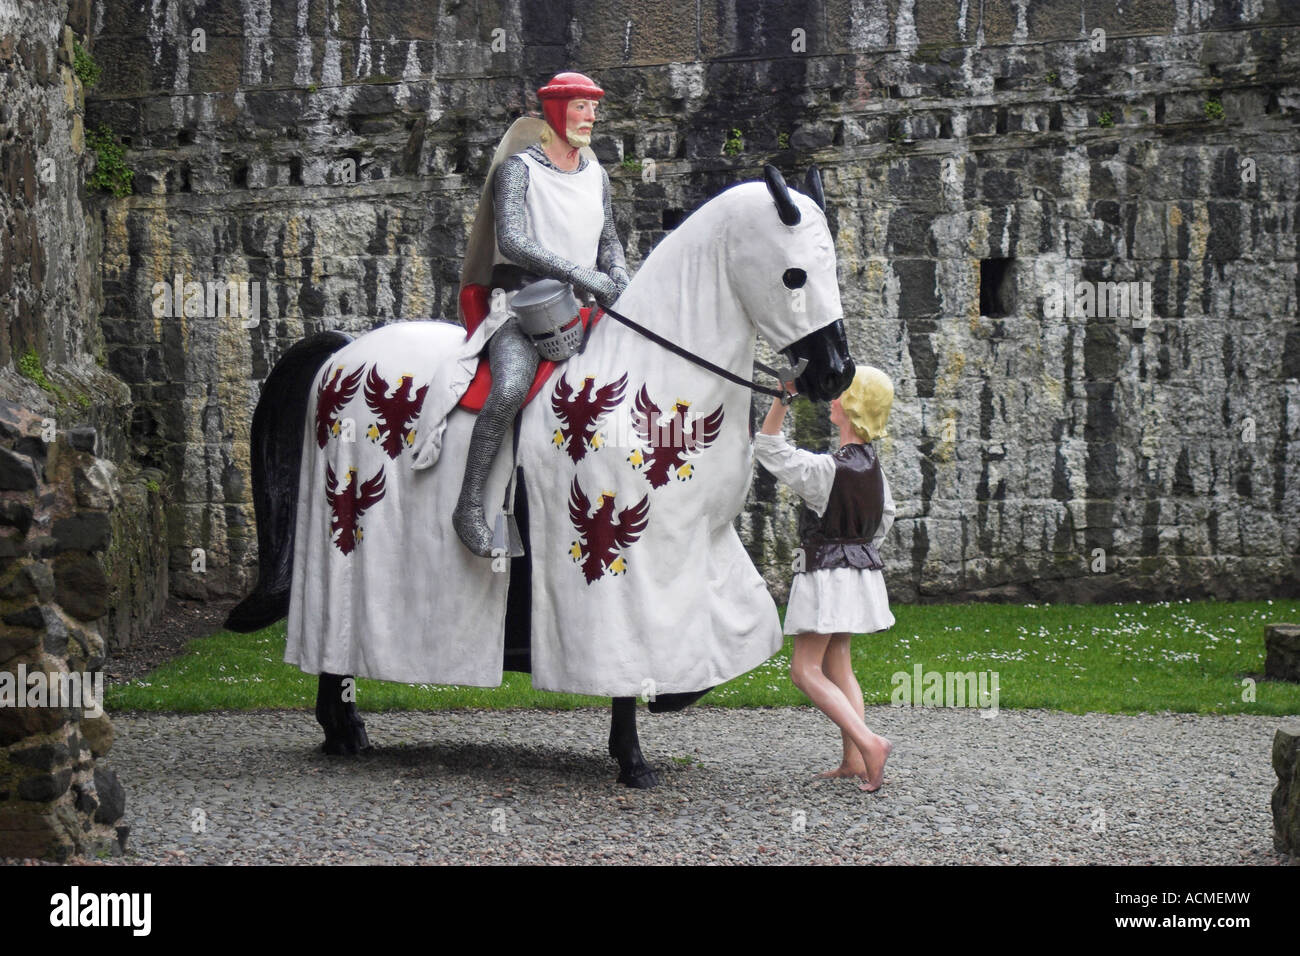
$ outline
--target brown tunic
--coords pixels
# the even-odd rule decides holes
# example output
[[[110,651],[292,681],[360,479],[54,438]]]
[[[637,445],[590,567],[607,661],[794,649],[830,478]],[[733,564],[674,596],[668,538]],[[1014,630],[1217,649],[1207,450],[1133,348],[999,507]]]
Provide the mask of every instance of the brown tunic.
[[[843,446],[834,455],[836,470],[826,507],[820,518],[805,504],[799,515],[799,531],[806,558],[806,571],[842,568],[880,570],[885,566],[876,548],[870,543],[880,526],[883,514],[884,484],[877,454],[872,444],[849,443]]]

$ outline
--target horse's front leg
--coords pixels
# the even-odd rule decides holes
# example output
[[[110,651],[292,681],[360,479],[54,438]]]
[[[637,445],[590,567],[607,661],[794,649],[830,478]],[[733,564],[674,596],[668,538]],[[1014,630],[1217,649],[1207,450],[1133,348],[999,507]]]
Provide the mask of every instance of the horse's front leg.
[[[318,692],[315,711],[317,721],[325,731],[325,740],[322,746],[323,753],[334,755],[352,755],[371,749],[363,721],[355,705],[355,681],[349,676],[320,673],[318,683]]]
[[[646,790],[659,784],[659,777],[656,771],[647,764],[640,749],[636,723],[636,697],[619,697],[612,700],[612,716],[609,743],[609,753],[619,762],[620,770],[617,780],[627,786]]]

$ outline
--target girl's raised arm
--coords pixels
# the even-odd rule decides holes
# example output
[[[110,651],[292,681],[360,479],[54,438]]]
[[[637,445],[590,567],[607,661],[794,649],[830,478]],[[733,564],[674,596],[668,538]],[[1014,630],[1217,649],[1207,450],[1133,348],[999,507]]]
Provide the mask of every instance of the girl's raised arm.
[[[836,467],[831,455],[813,453],[791,446],[780,431],[785,414],[785,406],[775,399],[761,430],[754,437],[754,453],[760,464],[802,498],[819,517],[824,512],[835,476]]]

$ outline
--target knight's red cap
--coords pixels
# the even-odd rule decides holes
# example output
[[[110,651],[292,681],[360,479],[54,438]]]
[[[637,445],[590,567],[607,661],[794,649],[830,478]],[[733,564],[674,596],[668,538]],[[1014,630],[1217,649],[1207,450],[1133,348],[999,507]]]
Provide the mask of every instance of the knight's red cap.
[[[564,72],[553,77],[548,84],[537,90],[540,100],[562,99],[566,100],[575,98],[598,99],[604,96],[604,91],[585,75],[574,72]]]
[[[573,99],[598,99],[604,96],[604,91],[585,75],[574,72],[559,73],[546,85],[537,91],[542,104],[543,114],[551,128],[560,136],[561,140],[567,141],[566,123],[565,119],[568,102]]]

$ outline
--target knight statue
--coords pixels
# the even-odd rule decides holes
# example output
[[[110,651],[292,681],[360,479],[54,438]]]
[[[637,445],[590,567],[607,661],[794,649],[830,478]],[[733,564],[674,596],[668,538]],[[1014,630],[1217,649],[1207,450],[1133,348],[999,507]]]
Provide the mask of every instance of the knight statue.
[[[461,318],[470,333],[485,322],[491,386],[474,426],[453,525],[464,546],[480,556],[492,555],[493,533],[484,512],[484,490],[493,460],[530,390],[541,358],[557,362],[573,354],[582,340],[580,322],[566,328],[532,318],[508,304],[521,289],[545,279],[556,280],[603,307],[613,306],[629,281],[622,245],[615,229],[609,179],[589,147],[598,102],[605,92],[585,75],[564,71],[538,90],[545,120],[524,116],[513,124],[497,150],[482,193],[461,276]],[[483,296],[466,295],[470,291],[493,292],[489,309]],[[563,295],[571,301],[573,293],[565,287]]]

